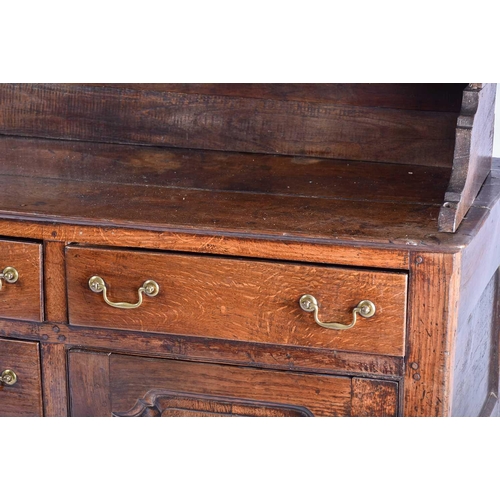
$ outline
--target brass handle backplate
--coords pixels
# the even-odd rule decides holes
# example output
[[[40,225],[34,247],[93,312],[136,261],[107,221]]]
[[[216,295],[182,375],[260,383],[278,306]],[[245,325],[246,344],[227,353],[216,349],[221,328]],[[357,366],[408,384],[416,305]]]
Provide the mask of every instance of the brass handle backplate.
[[[89,279],[88,286],[94,292],[103,294],[104,301],[109,305],[116,308],[125,309],[130,309],[137,308],[143,303],[143,294],[152,297],[156,296],[159,292],[159,286],[154,280],[146,280],[138,290],[139,297],[138,302],[134,303],[135,304],[124,302],[113,302],[108,299],[107,294],[107,288],[103,279],[98,276],[94,276]]]
[[[0,375],[0,383],[10,386],[14,385],[17,381],[17,376],[15,372],[9,369],[3,371]]]
[[[3,283],[2,281],[5,280],[6,283],[14,283],[18,280],[19,276],[18,271],[14,268],[9,266],[9,267],[4,268],[3,270],[0,274],[0,290],[2,289]]]
[[[362,300],[353,310],[353,319],[351,323],[347,325],[338,323],[328,323],[322,322],[319,318],[319,308],[317,299],[313,295],[306,294],[300,298],[299,302],[302,309],[307,312],[313,312],[316,323],[320,326],[328,329],[339,330],[344,330],[349,329],[355,326],[357,318],[357,314],[365,318],[369,318],[375,315],[376,307],[374,303],[369,300]]]

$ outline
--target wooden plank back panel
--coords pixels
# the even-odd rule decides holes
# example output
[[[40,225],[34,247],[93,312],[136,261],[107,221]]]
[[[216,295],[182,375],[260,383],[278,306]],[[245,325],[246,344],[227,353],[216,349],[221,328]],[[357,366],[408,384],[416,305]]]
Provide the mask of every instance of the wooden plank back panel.
[[[170,83],[148,84],[126,83],[120,84],[113,83],[109,84],[85,84],[85,86],[108,87],[149,92],[166,92],[248,98],[335,104],[352,106],[375,107],[429,111],[459,112],[462,99],[462,92],[467,83],[450,83],[444,84],[436,83],[426,84],[402,83],[363,83],[359,84],[345,83],[329,83],[325,84],[305,83],[283,83],[279,84],[265,83],[239,84],[229,83]],[[64,84],[65,87],[81,86],[83,84]]]
[[[203,149],[296,155],[449,167],[452,162],[457,113],[405,110],[254,98],[166,92],[155,92],[133,89],[91,86],[68,86],[53,84],[5,84],[0,86],[0,134],[17,135],[103,142],[116,142]]]

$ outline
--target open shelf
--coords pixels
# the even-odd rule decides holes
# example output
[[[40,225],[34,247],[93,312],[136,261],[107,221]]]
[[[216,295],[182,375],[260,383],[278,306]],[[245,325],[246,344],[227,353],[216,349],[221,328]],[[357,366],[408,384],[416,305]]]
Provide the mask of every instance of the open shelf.
[[[436,232],[440,205],[449,182],[450,170],[445,168],[242,153],[232,153],[5,137],[0,142],[2,196],[0,200],[0,218],[20,216],[29,220],[153,229],[159,231],[185,231],[215,234],[238,234],[334,241],[341,239],[380,242],[411,239],[421,240]]]
[[[22,216],[32,220],[209,233],[370,242],[423,241],[440,233],[455,233],[466,216],[491,169],[491,159],[495,84],[461,84],[0,84],[0,176],[8,187],[0,202],[2,217]]]

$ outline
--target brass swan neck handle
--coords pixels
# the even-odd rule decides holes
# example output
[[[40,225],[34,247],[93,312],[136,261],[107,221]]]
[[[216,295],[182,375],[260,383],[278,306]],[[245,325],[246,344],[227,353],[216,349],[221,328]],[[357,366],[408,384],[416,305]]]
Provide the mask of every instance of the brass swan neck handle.
[[[364,318],[369,318],[375,315],[376,307],[374,303],[368,300],[362,300],[353,310],[353,320],[349,325],[338,323],[330,323],[322,322],[319,318],[319,307],[317,299],[313,296],[308,294],[302,296],[299,300],[300,307],[307,312],[313,312],[315,321],[318,325],[324,328],[336,330],[344,330],[352,328],[355,326],[358,314]]]
[[[90,289],[91,290],[96,293],[102,293],[104,300],[109,306],[121,309],[131,309],[138,308],[143,303],[143,294],[152,297],[156,296],[159,292],[159,284],[152,280],[146,280],[138,290],[139,297],[137,303],[117,302],[113,302],[108,299],[106,285],[103,279],[98,276],[92,276],[89,280],[88,284]]]

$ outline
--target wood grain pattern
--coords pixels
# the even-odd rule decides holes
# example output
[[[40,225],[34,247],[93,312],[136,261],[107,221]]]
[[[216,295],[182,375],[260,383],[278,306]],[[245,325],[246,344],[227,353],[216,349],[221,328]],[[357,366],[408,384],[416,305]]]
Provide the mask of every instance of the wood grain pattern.
[[[398,408],[398,384],[395,382],[386,382],[357,378],[352,378],[352,403],[351,416],[362,417],[393,417],[397,416]]]
[[[404,384],[404,416],[449,416],[451,412],[451,385],[453,361],[453,351],[457,322],[459,273],[460,265],[460,255],[432,254],[412,254],[409,282],[409,320],[406,358],[407,362]]]
[[[40,374],[40,361],[38,344],[34,342],[28,342],[0,339],[0,373],[9,368],[17,374],[17,381],[12,387],[0,383],[0,417],[24,417],[43,416],[41,379]]]
[[[229,192],[266,194],[315,198],[441,205],[450,177],[450,170],[436,167],[342,160],[255,154],[232,153],[189,149],[148,147],[7,137],[0,139],[1,176],[25,177],[77,182],[82,181],[93,182],[98,188],[103,184],[111,184]]]
[[[93,353],[91,356],[86,353],[75,350],[71,350],[68,354],[68,368],[70,399],[71,404],[70,415],[73,417],[104,417],[111,416],[111,406],[109,386],[109,354],[105,353]]]
[[[43,396],[44,416],[51,417],[66,417],[68,413],[67,380],[67,370],[66,349],[64,344],[55,344],[43,343],[40,345],[41,353],[41,362],[43,386]]]
[[[479,89],[469,87],[464,93],[461,114],[458,118],[452,174],[439,217],[439,227],[440,231],[454,232],[471,206],[490,170],[493,144],[494,114],[496,90],[496,84],[485,84]]]
[[[67,242],[114,247],[124,247],[155,250],[167,250],[194,253],[249,257],[330,264],[373,267],[392,269],[408,269],[408,246],[413,243],[403,241],[390,243],[391,248],[364,246],[356,243],[349,246],[342,244],[328,244],[287,238],[282,236],[275,239],[252,237],[247,235],[235,236],[194,234],[186,232],[143,230],[112,227],[87,226],[75,224],[66,224],[22,221],[9,219],[0,219],[0,233],[10,237],[20,237],[50,240],[56,238],[60,238]],[[444,242],[440,243],[443,250],[451,251]]]
[[[225,366],[151,359],[117,355],[113,354],[110,360],[110,383],[113,411],[125,412],[132,408],[141,397],[153,388],[178,392],[202,394],[213,396],[239,398],[256,401],[304,407],[315,416],[351,416],[351,379],[344,377],[337,377],[318,375],[311,375]],[[373,380],[372,389],[378,383]],[[362,405],[358,400],[357,404]]]
[[[498,324],[498,287],[497,276],[496,274],[482,292],[478,291],[479,299],[466,321],[457,325],[454,360],[453,381],[452,415],[462,417],[474,417],[479,415],[491,394],[498,395],[498,339],[499,335]]]
[[[126,412],[113,412],[113,416],[118,417],[313,417],[312,413],[304,407],[262,402],[226,397],[218,397],[161,390],[151,390],[142,398],[138,400],[135,406]]]
[[[460,283],[460,305],[458,313],[458,324],[464,324],[479,300],[482,292],[486,287],[497,270],[500,266],[500,206],[499,202],[500,188],[500,176],[499,169],[494,170],[488,184],[481,191],[475,203],[483,207],[488,215],[477,226],[477,231],[473,239],[462,249],[462,259]],[[474,215],[474,207],[468,214],[467,219]],[[467,220],[462,223],[466,224]]]
[[[119,227],[118,222],[113,223],[96,211],[96,224],[90,227],[89,222],[80,220],[61,222],[61,214],[47,217],[50,221],[32,222],[33,214],[15,215],[11,211],[0,213],[0,234],[11,237],[65,241],[102,245],[185,251],[192,252],[316,262],[396,269],[408,269],[408,249],[425,252],[456,253],[471,244],[477,234],[485,225],[500,196],[499,173],[492,171],[456,233],[437,232],[435,221],[425,219],[425,207],[417,221],[395,218],[391,215],[398,212],[399,204],[358,204],[359,220],[348,219],[340,213],[322,214],[324,227],[330,220],[330,230],[327,237],[322,239],[315,238],[307,228],[306,221],[294,214],[295,220],[303,223],[306,237],[277,231],[281,224],[279,220],[270,235],[259,231],[259,218],[251,225],[246,224],[248,232],[241,232],[241,216],[238,223],[240,231],[231,234],[216,225],[210,229],[186,227],[182,228],[132,227]],[[377,226],[377,209],[389,210],[379,218],[384,224]],[[239,205],[238,212],[247,221],[251,216]],[[185,210],[181,216],[190,225],[189,211],[185,205]],[[291,224],[292,213],[287,212],[286,216]],[[37,203],[46,203],[42,195]],[[90,209],[91,205],[83,203],[84,209]],[[238,215],[229,214],[236,221]],[[39,211],[35,217],[41,218]],[[286,256],[282,250],[286,246]],[[366,217],[362,220],[363,211]],[[61,191],[61,196],[67,196]]]
[[[0,88],[0,130],[2,134],[106,142],[117,142],[231,151],[326,157],[435,166],[452,166],[456,113],[373,108],[322,103],[268,100],[211,95],[146,92],[138,90],[96,87],[66,87],[55,84],[2,84]]]
[[[201,83],[191,84],[182,83],[172,84],[146,84],[126,83],[122,84],[113,83],[109,84],[85,84],[84,87],[104,87],[147,92],[168,92],[248,98],[335,104],[354,106],[375,107],[383,107],[395,109],[407,109],[433,111],[459,112],[461,103],[462,93],[467,84],[379,84],[374,83],[362,84],[337,83],[319,84],[264,84],[260,83],[248,84],[226,84],[222,83],[212,84]],[[83,84],[64,84],[63,88],[79,87]]]
[[[334,243],[342,240],[351,242],[363,240],[383,244],[401,240],[402,246],[425,240],[429,234],[435,232],[440,206],[436,204],[397,204],[387,201],[364,203],[357,199],[336,199],[222,191],[213,192],[202,190],[135,185],[101,184],[97,191],[93,181],[73,181],[15,176],[6,176],[8,188],[0,199],[0,216],[35,221],[132,228],[161,231],[176,231],[226,236],[240,236],[275,237]]]
[[[75,325],[179,334],[277,344],[295,345],[391,355],[404,355],[404,345],[406,294],[406,275],[395,273],[381,273],[348,269],[232,259],[74,247],[68,247],[66,251],[69,314],[70,324]],[[303,294],[314,294],[320,305],[320,317],[324,321],[332,321],[348,324],[352,321],[352,310],[361,300],[368,299],[375,303],[378,313],[371,319],[360,318],[353,329],[341,331],[328,330],[315,324],[312,314],[302,311],[298,302]],[[141,307],[129,310],[117,309],[105,304],[102,295],[92,292],[88,285],[89,277],[99,275],[107,283],[109,300],[136,303],[138,297],[137,290],[145,280],[154,279],[160,286],[160,293],[154,298],[146,297]]]
[[[399,357],[302,347],[273,345],[271,350],[269,344],[262,344],[197,337],[143,333],[131,331],[74,327],[62,324],[32,323],[0,319],[0,336],[16,339],[23,339],[54,343],[63,343],[68,347],[79,346],[91,349],[114,350],[137,354],[183,360],[190,359],[204,362],[227,363],[235,365],[288,370],[329,374],[374,375],[381,378],[395,379],[403,375],[403,358]]]
[[[64,254],[65,242],[58,242],[44,241],[44,259],[43,259],[44,273],[45,317],[47,321],[56,322],[67,322],[66,278],[65,271]]]
[[[42,321],[43,317],[42,268],[42,249],[41,244],[0,240],[0,272],[7,266],[13,267],[19,272],[19,277],[16,283],[4,283],[0,292],[0,316],[7,318]]]

